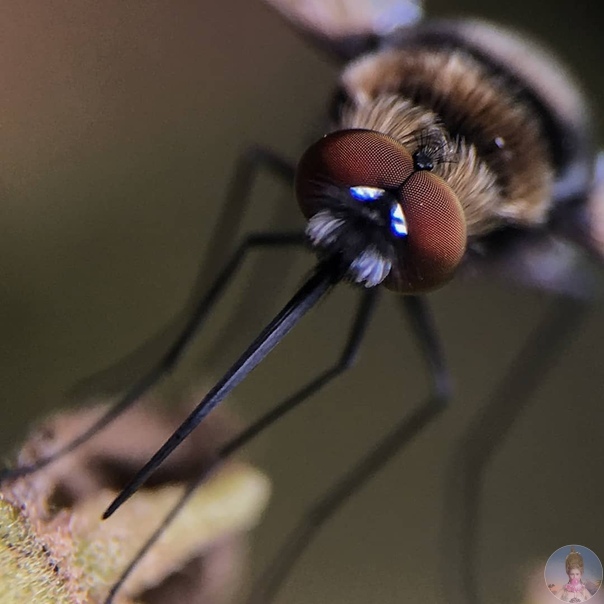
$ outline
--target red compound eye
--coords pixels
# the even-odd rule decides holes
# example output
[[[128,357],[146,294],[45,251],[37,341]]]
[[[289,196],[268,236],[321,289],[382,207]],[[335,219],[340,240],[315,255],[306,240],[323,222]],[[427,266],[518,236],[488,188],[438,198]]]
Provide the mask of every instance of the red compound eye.
[[[325,136],[307,150],[299,163],[296,178],[296,191],[300,208],[307,219],[323,209],[317,194],[317,188],[324,184],[334,184],[346,187],[362,185],[386,189],[397,189],[413,171],[413,161],[406,149],[395,140],[381,133],[369,130],[343,130]]]
[[[408,236],[397,245],[397,260],[385,282],[387,288],[404,293],[418,293],[436,288],[447,282],[453,275],[465,252],[466,246],[466,223],[461,204],[451,189],[441,178],[427,171],[414,172],[401,188],[398,195],[400,203],[408,223]]]
[[[384,286],[401,293],[421,293],[438,287],[450,279],[464,254],[466,245],[466,225],[462,208],[455,194],[442,179],[426,170],[417,170],[410,154],[399,142],[381,133],[367,130],[344,130],[327,135],[308,149],[300,161],[296,179],[296,194],[303,214],[309,219],[329,207],[333,187],[345,191],[353,187],[375,187],[396,196],[406,222],[407,235],[395,237],[389,228],[383,229],[383,237],[391,243],[390,250],[395,249],[390,272],[384,281]],[[343,234],[338,241],[336,250],[346,255],[346,238]],[[367,224],[368,231],[375,232],[375,225]]]

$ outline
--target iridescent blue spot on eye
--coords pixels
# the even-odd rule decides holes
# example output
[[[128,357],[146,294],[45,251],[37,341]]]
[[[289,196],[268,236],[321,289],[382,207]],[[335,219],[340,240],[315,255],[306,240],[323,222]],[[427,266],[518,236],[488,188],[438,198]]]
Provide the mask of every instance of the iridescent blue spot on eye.
[[[355,186],[349,188],[350,194],[356,199],[360,201],[367,201],[371,202],[376,200],[383,196],[385,192],[383,189],[369,186]]]
[[[394,235],[398,237],[403,237],[407,236],[408,232],[407,224],[401,205],[397,204],[392,207],[390,214],[391,218],[391,229]]]

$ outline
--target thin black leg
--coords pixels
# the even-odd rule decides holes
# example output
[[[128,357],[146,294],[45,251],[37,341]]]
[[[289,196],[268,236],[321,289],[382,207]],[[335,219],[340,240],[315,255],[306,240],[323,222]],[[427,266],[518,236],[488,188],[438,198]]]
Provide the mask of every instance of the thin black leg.
[[[205,257],[214,260],[209,263],[204,263],[196,284],[198,291],[206,291],[216,275],[216,261],[220,267],[230,254],[253,193],[255,181],[261,173],[265,172],[284,184],[290,191],[293,186],[295,175],[295,164],[284,158],[271,150],[257,145],[253,145],[244,150],[238,158],[233,177],[230,181],[224,200],[221,205],[221,212],[211,234],[206,250]]]
[[[174,334],[180,332],[195,307],[212,285],[220,270],[229,259],[238,239],[241,223],[252,200],[254,192],[254,185],[259,176],[264,173],[282,183],[287,190],[292,191],[295,173],[295,165],[271,150],[255,145],[247,148],[239,155],[223,201],[219,203],[220,213],[205,248],[203,256],[204,260],[199,268],[185,309],[176,318],[132,352],[112,365],[78,382],[70,391],[70,398],[77,400],[87,399],[92,394],[118,395],[131,386],[131,376],[146,373],[148,365],[145,360],[158,357],[158,352],[168,348],[174,338]]]
[[[254,187],[270,177],[271,182],[281,185],[276,201],[262,209],[262,228],[267,231],[278,231],[302,228],[303,220],[293,195],[293,187],[295,172],[295,164],[286,160],[267,149],[255,146],[249,148],[241,156],[237,165],[236,176],[227,192],[227,201],[221,207],[221,212],[216,222],[206,247],[205,258],[218,259],[220,267],[234,246],[229,244],[239,231],[245,215],[240,205],[240,198],[244,197],[248,198],[260,187]],[[278,291],[282,284],[282,275],[290,269],[292,260],[290,254],[273,257],[271,264],[271,271],[267,271],[264,262],[253,262],[246,278],[248,284],[254,285],[261,280],[265,287],[249,287],[246,296],[246,304],[241,304],[233,309],[231,319],[221,331],[221,337],[213,340],[208,348],[207,361],[209,368],[215,371],[222,362],[232,357],[232,342],[237,340],[241,332],[240,326],[254,324],[258,307],[263,305],[265,291]],[[215,275],[216,267],[206,265],[206,273],[200,276],[199,291],[206,291],[211,279]],[[258,199],[258,190],[253,199]]]
[[[436,417],[450,399],[450,382],[439,340],[428,305],[424,298],[403,298],[403,305],[411,320],[412,330],[419,342],[428,365],[433,382],[433,394],[380,441],[375,448],[358,462],[311,507],[280,550],[266,573],[256,582],[246,604],[266,604],[272,601],[294,565],[318,531],[342,506],[357,491]]]
[[[131,406],[164,375],[173,368],[196,333],[203,324],[208,314],[222,294],[249,252],[258,248],[280,248],[286,246],[301,246],[304,242],[304,235],[300,233],[284,233],[270,234],[258,233],[249,235],[242,243],[218,276],[207,293],[198,303],[184,328],[167,351],[154,366],[135,383],[107,412],[80,435],[47,457],[33,464],[12,469],[5,469],[0,474],[0,481],[16,478],[37,471],[66,454],[74,450],[108,425]]]
[[[264,415],[218,451],[213,461],[201,475],[193,482],[189,486],[179,501],[169,513],[161,524],[137,554],[118,581],[112,588],[104,604],[110,604],[122,585],[141,559],[149,550],[188,501],[193,493],[208,476],[211,472],[215,471],[220,463],[290,411],[305,401],[350,367],[354,362],[374,310],[379,292],[375,288],[363,292],[360,303],[350,330],[342,353],[335,364],[320,374],[274,408]]]
[[[568,298],[557,298],[514,360],[496,389],[465,431],[451,459],[445,493],[446,502],[441,541],[443,546],[442,570],[448,602],[452,604],[479,604],[480,598],[476,580],[479,563],[477,545],[480,513],[483,492],[482,487],[489,464],[522,411],[526,409],[528,401],[547,374],[548,370],[564,350],[572,336],[576,334],[587,307],[586,303]]]

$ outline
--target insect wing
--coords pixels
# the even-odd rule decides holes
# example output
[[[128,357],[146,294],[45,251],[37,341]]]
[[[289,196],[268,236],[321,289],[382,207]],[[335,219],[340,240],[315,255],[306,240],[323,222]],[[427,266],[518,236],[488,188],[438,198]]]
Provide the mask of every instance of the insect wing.
[[[538,229],[497,233],[490,237],[483,248],[479,248],[471,251],[461,272],[465,276],[475,277],[482,276],[495,277],[531,289],[535,289],[572,298],[587,299],[601,298],[604,285],[598,269],[604,262],[604,154],[602,151],[597,158],[594,178],[590,188],[576,201],[554,206],[548,229]],[[585,256],[591,258],[592,262],[586,262]]]
[[[583,230],[579,230],[579,237],[583,237],[583,243],[592,254],[603,263],[604,261],[604,150],[598,156],[595,171],[595,177],[592,189],[588,198],[585,210],[585,218],[579,222],[583,226]]]
[[[388,35],[394,30],[412,25],[420,20],[423,14],[421,0],[264,0],[286,18],[296,29],[333,54],[345,60],[351,59],[367,50],[375,39]]]

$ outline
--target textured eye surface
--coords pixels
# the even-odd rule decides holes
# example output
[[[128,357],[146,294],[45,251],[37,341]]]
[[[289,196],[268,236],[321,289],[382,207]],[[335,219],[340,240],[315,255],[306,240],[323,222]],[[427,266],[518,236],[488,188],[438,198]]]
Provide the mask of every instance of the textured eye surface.
[[[387,288],[404,293],[414,293],[433,289],[443,284],[451,278],[465,251],[466,245],[466,224],[462,208],[454,193],[442,179],[426,170],[413,173],[399,190],[399,202],[404,210],[407,222],[408,235],[396,246],[397,260],[385,282]]]
[[[308,220],[306,232],[309,240],[320,256],[335,258],[348,279],[368,288],[381,284],[397,292],[413,294],[434,289],[450,279],[464,254],[466,245],[466,223],[461,205],[450,187],[439,177],[430,172],[424,161],[419,165],[404,146],[389,136],[369,130],[344,130],[327,135],[309,148],[300,161],[296,179],[296,192],[301,209]]]
[[[413,161],[406,149],[395,140],[383,134],[368,130],[346,130],[329,134],[310,147],[303,156],[299,163],[296,180],[296,191],[299,204],[305,216],[309,218],[323,208],[320,197],[324,185],[331,184],[346,187],[371,187],[383,189],[397,189],[413,171]]]

